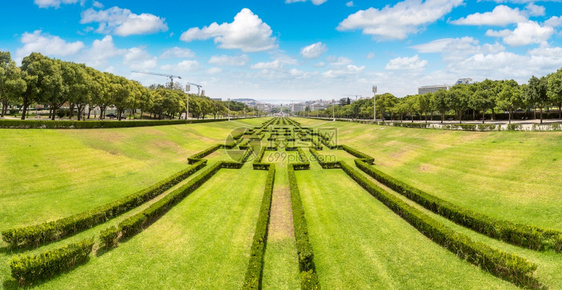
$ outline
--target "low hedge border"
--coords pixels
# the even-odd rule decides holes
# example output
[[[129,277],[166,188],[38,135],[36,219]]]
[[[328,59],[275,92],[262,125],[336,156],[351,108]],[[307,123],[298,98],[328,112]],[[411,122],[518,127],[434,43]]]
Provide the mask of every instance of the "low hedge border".
[[[94,239],[86,239],[81,241],[46,251],[36,255],[32,254],[28,255],[15,255],[10,262],[11,274],[14,279],[21,285],[19,286],[30,285],[35,282],[45,280],[58,274],[72,269],[81,264],[85,263],[88,259],[94,244]]]
[[[23,227],[5,230],[2,233],[3,240],[9,244],[11,248],[36,247],[54,241],[58,240],[105,222],[117,216],[134,208],[159,195],[188,177],[206,165],[207,160],[201,160],[191,166],[147,188],[113,202],[97,207],[89,211],[81,213],[57,220]]]
[[[347,174],[372,195],[426,236],[438,244],[444,247],[461,258],[485,270],[498,277],[511,282],[519,286],[534,288],[541,287],[540,283],[533,277],[533,273],[537,269],[537,265],[521,257],[492,248],[482,243],[473,241],[467,236],[451,229],[417,209],[409,205],[397,197],[381,188],[359,173],[345,162],[341,162],[342,168]]]
[[[357,167],[373,178],[402,195],[414,201],[425,208],[450,220],[458,224],[472,229],[478,232],[493,238],[516,245],[535,250],[540,250],[553,249],[560,252],[562,245],[562,232],[553,230],[547,230],[534,226],[517,224],[502,220],[499,220],[461,207],[446,201],[407,184],[390,176],[360,160],[356,160],[355,163]]]
[[[187,159],[189,164],[193,164],[199,161],[203,158],[209,155],[219,149],[223,148],[225,146],[221,144],[217,144],[208,148],[193,155],[192,155]]]
[[[341,168],[341,165],[339,161],[325,161],[324,158],[325,160],[324,156],[319,154],[315,149],[311,147],[309,150],[315,160],[316,161],[320,164],[323,169],[328,169]]]
[[[352,155],[358,158],[368,164],[373,165],[374,163],[374,158],[349,146],[345,145],[341,145],[340,148]]]
[[[263,266],[266,247],[267,242],[268,228],[270,218],[272,197],[275,178],[275,166],[272,164],[269,168],[265,186],[261,205],[252,245],[248,267],[245,276],[245,280],[243,289],[261,289],[262,281]]]
[[[294,231],[295,235],[299,266],[301,286],[301,289],[319,289],[320,287],[317,273],[316,272],[314,261],[314,255],[312,245],[310,244],[307,224],[300,194],[294,169],[292,164],[287,164],[289,182],[291,197],[291,202],[293,215]]]
[[[141,127],[185,124],[189,124],[228,121],[223,119],[182,120],[160,120],[148,121],[144,120],[138,121],[81,121],[59,120],[51,121],[53,120],[16,120],[0,119],[0,128],[25,129],[90,129],[113,128]]]

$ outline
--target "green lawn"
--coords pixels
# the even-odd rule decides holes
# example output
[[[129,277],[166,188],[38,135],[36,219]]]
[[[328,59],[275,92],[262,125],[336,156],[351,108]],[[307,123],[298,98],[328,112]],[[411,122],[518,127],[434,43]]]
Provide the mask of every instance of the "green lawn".
[[[92,257],[88,263],[72,271],[41,284],[39,288],[52,289],[76,288],[97,289],[105,288],[132,289],[155,287],[164,289],[179,288],[240,289],[243,283],[256,222],[265,183],[266,171],[253,171],[249,165],[240,170],[223,169],[214,176],[212,181],[205,184],[144,231],[110,251],[98,257]]]
[[[501,280],[460,259],[448,251],[432,242],[370,195],[340,170],[316,170],[314,171],[300,171],[296,173],[307,219],[310,237],[315,256],[315,262],[321,286],[327,289],[387,289],[391,288],[412,289],[454,288],[459,289],[502,289],[515,288],[509,283]]]
[[[346,144],[374,157],[376,166],[382,171],[435,195],[459,205],[498,218],[562,230],[562,194],[560,190],[562,183],[560,171],[562,167],[562,132],[464,132],[444,130],[415,129],[368,125],[346,122],[329,122],[326,126],[338,128],[338,140],[340,144]],[[326,122],[319,120],[294,119],[302,123],[319,124]]]

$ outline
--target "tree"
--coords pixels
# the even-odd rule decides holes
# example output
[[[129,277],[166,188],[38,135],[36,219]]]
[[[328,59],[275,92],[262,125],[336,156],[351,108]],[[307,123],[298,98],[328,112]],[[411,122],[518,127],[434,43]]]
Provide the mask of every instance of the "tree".
[[[526,96],[528,100],[528,103],[540,109],[540,124],[544,123],[543,122],[543,114],[542,116],[543,108],[548,104],[548,98],[547,91],[548,93],[547,84],[547,80],[544,76],[539,79],[533,75],[529,81],[529,83],[527,87]]]
[[[391,109],[398,103],[398,99],[393,95],[389,93],[384,93],[384,94],[376,96],[376,105],[377,113],[381,115],[381,119],[384,121],[385,120],[384,116],[386,112],[390,112],[391,114],[391,119],[393,119],[394,110]]]
[[[556,72],[551,74],[547,77],[548,98],[551,103],[557,105],[559,113],[559,118],[562,119],[562,69],[560,69]]]
[[[432,108],[440,113],[441,117],[441,123],[445,122],[444,121],[444,117],[446,112],[449,108],[447,101],[447,91],[442,89],[441,89],[436,92],[432,94],[432,97],[430,103]]]
[[[476,85],[476,92],[470,96],[469,101],[468,99],[468,104],[471,108],[475,110],[479,110],[482,114],[482,123],[486,122],[485,121],[485,114],[487,110],[493,108],[495,105],[493,87],[494,89],[494,84],[491,80],[487,79],[482,82]]]
[[[0,51],[0,97],[2,108],[0,114],[2,118],[6,113],[9,102],[14,100],[20,97],[22,93],[26,90],[27,86],[26,82],[22,77],[21,69],[16,66],[14,61],[12,60],[9,52],[4,52]]]
[[[513,80],[509,80],[504,83],[502,87],[502,91],[498,94],[497,101],[497,106],[500,108],[509,110],[509,124],[511,124],[512,116],[514,110],[522,106],[523,106],[523,95],[522,91],[517,82]]]
[[[427,94],[417,96],[417,107],[419,108],[420,112],[424,114],[426,124],[428,121],[427,115],[432,111],[431,101],[432,97],[432,93],[425,93]]]
[[[451,89],[447,91],[445,102],[446,102],[448,107],[454,110],[460,123],[462,123],[462,116],[463,112],[467,109],[468,105],[468,99],[469,93],[467,87],[463,85],[454,85]]]

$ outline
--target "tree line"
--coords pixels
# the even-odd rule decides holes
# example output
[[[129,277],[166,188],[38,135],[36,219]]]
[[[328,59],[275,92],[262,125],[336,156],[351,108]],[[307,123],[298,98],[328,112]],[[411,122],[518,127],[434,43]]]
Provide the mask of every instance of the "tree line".
[[[6,115],[10,106],[22,112],[21,120],[25,120],[29,110],[32,106],[40,104],[49,109],[49,118],[54,120],[57,115],[61,117],[63,112],[62,107],[67,106],[70,119],[76,115],[79,120],[91,117],[91,113],[94,108],[99,108],[100,113],[99,118],[105,120],[107,108],[115,108],[116,116],[120,121],[127,111],[130,118],[134,118],[139,111],[141,118],[145,112],[152,118],[158,119],[179,117],[187,111],[187,97],[179,84],[155,85],[144,87],[138,82],[106,72],[101,72],[85,65],[51,58],[44,56],[39,53],[33,53],[23,58],[20,68],[12,59],[9,52],[0,51],[0,84],[1,118]],[[232,116],[249,115],[254,115],[258,113],[255,109],[239,102],[227,102],[190,94],[189,99],[189,112],[193,118],[217,117],[226,115],[229,108]]]
[[[562,119],[562,69],[546,76],[538,77],[532,76],[527,84],[519,85],[515,80],[503,80],[495,81],[487,79],[481,82],[470,84],[459,84],[452,87],[448,90],[443,89],[433,93],[409,95],[400,99],[389,93],[376,95],[376,116],[384,121],[387,117],[393,120],[408,118],[413,121],[414,118],[427,120],[439,115],[442,123],[447,115],[453,114],[455,119],[460,122],[464,119],[476,120],[480,117],[484,124],[486,114],[491,114],[491,119],[495,120],[497,114],[507,112],[510,124],[515,111],[520,110],[534,114],[539,113],[541,125],[543,120],[543,112],[553,107],[558,109],[558,117]],[[347,98],[342,98],[338,105],[331,106],[323,110],[299,112],[298,114],[315,116],[349,118],[374,118],[373,98],[363,99],[352,102]]]

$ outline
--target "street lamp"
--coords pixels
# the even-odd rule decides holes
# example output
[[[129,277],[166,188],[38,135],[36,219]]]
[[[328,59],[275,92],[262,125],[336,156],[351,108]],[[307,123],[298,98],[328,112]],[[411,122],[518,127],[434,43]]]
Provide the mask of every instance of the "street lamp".
[[[189,113],[189,96],[190,86],[188,83],[186,86],[186,120],[188,119]]]
[[[377,86],[372,86],[372,91],[374,95],[373,98],[374,114],[374,121],[376,124],[376,98]]]

